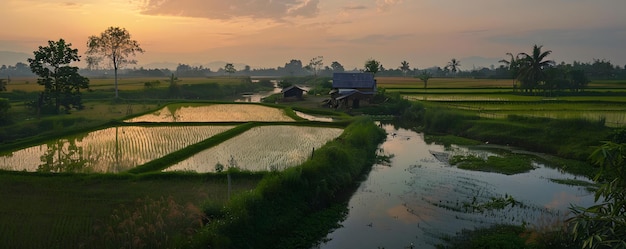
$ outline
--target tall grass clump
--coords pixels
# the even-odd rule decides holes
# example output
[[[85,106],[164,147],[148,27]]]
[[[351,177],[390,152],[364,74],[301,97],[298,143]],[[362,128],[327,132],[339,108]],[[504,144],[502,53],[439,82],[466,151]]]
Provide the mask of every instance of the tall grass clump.
[[[200,209],[190,203],[183,205],[179,204],[171,197],[166,198],[162,197],[156,200],[147,197],[143,199],[138,199],[133,207],[129,207],[122,205],[113,211],[109,218],[101,221],[94,228],[93,236],[84,244],[84,248],[178,248],[187,243],[192,237],[202,226],[204,216]]]
[[[198,233],[193,244],[193,248],[276,248],[309,248],[328,233],[337,223],[346,209],[336,205],[343,195],[354,187],[362,174],[371,168],[378,145],[386,137],[384,132],[369,119],[361,117],[348,126],[340,137],[315,150],[310,160],[299,166],[290,168],[282,172],[274,172],[267,175],[253,191],[233,197],[223,210],[221,215],[215,215],[215,208],[209,210],[217,219],[210,220],[204,230]]]

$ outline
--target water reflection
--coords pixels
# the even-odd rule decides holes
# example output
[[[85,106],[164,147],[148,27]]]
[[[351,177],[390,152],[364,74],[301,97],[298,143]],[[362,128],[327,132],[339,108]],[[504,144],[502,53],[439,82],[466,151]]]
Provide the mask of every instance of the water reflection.
[[[83,147],[78,145],[77,140],[82,140],[82,138],[75,137],[68,139],[55,141],[47,143],[47,148],[40,157],[41,163],[37,168],[37,172],[90,172],[90,165],[94,163],[97,160],[84,151]]]
[[[426,144],[420,134],[408,130],[398,129],[388,125],[384,127],[389,135],[386,142],[381,145],[382,153],[394,155],[390,166],[376,165],[349,202],[350,211],[346,220],[342,222],[342,227],[328,235],[329,241],[321,245],[320,248],[404,248],[412,244],[417,248],[434,248],[435,244],[442,243],[441,236],[453,236],[462,230],[488,226],[496,223],[519,224],[526,223],[531,225],[539,224],[543,221],[561,218],[566,215],[570,203],[583,206],[590,206],[593,202],[593,195],[583,187],[562,185],[552,182],[549,178],[577,178],[571,175],[537,164],[538,168],[527,173],[512,175],[462,170],[451,166],[435,158],[430,151],[447,151],[443,146]],[[507,205],[502,209],[489,209],[497,200],[515,200],[515,205]],[[472,151],[476,153],[489,153],[485,151]]]
[[[242,94],[240,98],[235,100],[235,102],[243,102],[260,103],[263,98],[270,96],[277,93],[280,93],[282,89],[278,86],[278,81],[276,80],[269,80],[273,83],[274,87],[275,88],[271,91],[265,91],[253,93]],[[258,80],[253,80],[253,82],[258,83]]]
[[[42,172],[66,172],[81,173],[100,172],[115,173],[124,171],[153,160],[227,130],[235,126],[186,126],[164,127],[123,126],[109,128],[61,138],[42,144],[0,155],[0,169],[17,171]]]
[[[286,115],[282,109],[253,104],[187,104],[185,105],[169,105],[155,112],[132,118],[124,121],[129,123],[138,122],[237,122],[260,121],[283,121],[288,122],[294,120]]]
[[[333,122],[334,120],[333,118],[329,117],[322,116],[312,115],[297,111],[294,111],[296,114],[298,116],[305,119],[312,121],[329,122]]]

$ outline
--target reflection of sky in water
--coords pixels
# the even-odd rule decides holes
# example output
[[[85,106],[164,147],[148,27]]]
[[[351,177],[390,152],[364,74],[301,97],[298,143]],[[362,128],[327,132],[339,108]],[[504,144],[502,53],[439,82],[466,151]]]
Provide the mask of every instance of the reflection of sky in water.
[[[412,243],[418,248],[434,248],[442,235],[454,236],[460,230],[487,226],[498,223],[520,224],[524,221],[531,224],[539,224],[543,220],[566,216],[570,203],[589,207],[593,202],[593,194],[586,191],[583,187],[567,186],[551,182],[548,178],[572,179],[577,177],[541,166],[531,172],[508,176],[503,174],[469,171],[449,166],[436,159],[428,150],[444,152],[443,146],[426,144],[420,134],[405,130],[393,130],[392,126],[387,126],[388,138],[381,147],[384,154],[393,154],[391,167],[375,165],[367,180],[365,180],[349,202],[350,214],[342,224],[343,226],[327,236],[332,240],[320,246],[323,248],[404,248]],[[508,206],[504,209],[479,212],[464,211],[463,203],[471,203],[476,198],[477,203],[485,203],[493,197],[503,197],[510,196],[524,205]]]
[[[300,164],[308,159],[315,148],[320,148],[329,141],[339,136],[344,130],[337,128],[311,127],[278,125],[280,126],[267,126],[255,127],[237,136],[205,150],[175,164],[164,171],[192,171],[201,173],[210,172],[215,172],[216,164],[219,163],[228,168],[228,162],[232,158],[240,169],[255,171],[268,170],[280,170]]]
[[[288,122],[294,120],[287,116],[282,109],[253,104],[208,104],[210,105],[167,106],[157,111],[126,120],[124,121],[129,123],[138,122],[237,122],[260,121],[283,121]]]
[[[0,169],[17,171],[72,172],[79,172],[84,173],[97,172],[118,173],[158,158],[232,128],[234,126],[189,126],[155,127],[123,126],[103,129],[77,135],[64,137],[42,144],[0,155]]]

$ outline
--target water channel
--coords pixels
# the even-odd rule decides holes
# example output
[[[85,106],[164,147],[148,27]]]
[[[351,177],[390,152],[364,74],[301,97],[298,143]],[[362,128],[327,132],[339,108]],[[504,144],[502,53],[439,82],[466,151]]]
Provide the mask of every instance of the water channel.
[[[536,169],[527,173],[512,175],[461,170],[434,156],[461,151],[480,154],[489,152],[455,146],[452,152],[440,145],[425,143],[422,134],[403,129],[397,129],[390,125],[384,127],[388,134],[387,140],[380,146],[379,154],[392,155],[390,165],[374,165],[368,177],[354,194],[349,202],[349,213],[346,219],[341,223],[342,227],[327,235],[328,241],[318,246],[323,249],[338,248],[408,248],[412,245],[416,248],[433,248],[442,242],[441,238],[453,236],[465,229],[472,229],[501,223],[542,227],[567,216],[570,204],[589,206],[593,204],[593,193],[583,187],[558,184],[550,179],[573,179],[590,181],[586,178],[569,174],[536,163]],[[502,209],[481,209],[481,204],[489,203],[494,198],[506,199],[513,198],[517,205],[509,205]]]

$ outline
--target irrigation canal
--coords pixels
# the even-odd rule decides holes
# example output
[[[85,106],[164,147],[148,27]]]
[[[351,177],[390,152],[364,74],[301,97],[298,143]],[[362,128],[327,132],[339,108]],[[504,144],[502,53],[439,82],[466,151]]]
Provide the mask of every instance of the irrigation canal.
[[[319,249],[342,248],[433,248],[442,242],[442,238],[453,236],[465,229],[471,229],[503,223],[520,225],[524,223],[530,226],[546,226],[567,216],[570,204],[589,206],[593,204],[593,194],[583,187],[563,185],[555,183],[550,179],[574,179],[590,181],[583,177],[568,174],[536,163],[536,169],[527,173],[512,175],[461,170],[437,158],[447,153],[470,153],[478,155],[487,155],[492,152],[473,150],[457,146],[446,149],[440,145],[425,143],[422,134],[403,129],[396,129],[389,124],[384,127],[388,134],[387,140],[380,147],[380,154],[393,155],[389,165],[374,165],[369,175],[349,201],[349,213],[346,219],[341,223],[342,227],[327,235],[328,241],[319,245]],[[490,209],[489,204],[495,204],[493,200],[515,200],[515,205],[510,204],[501,209]]]

